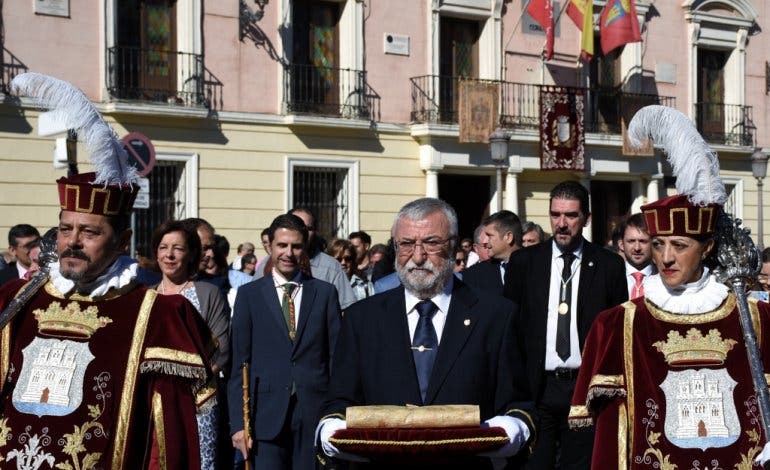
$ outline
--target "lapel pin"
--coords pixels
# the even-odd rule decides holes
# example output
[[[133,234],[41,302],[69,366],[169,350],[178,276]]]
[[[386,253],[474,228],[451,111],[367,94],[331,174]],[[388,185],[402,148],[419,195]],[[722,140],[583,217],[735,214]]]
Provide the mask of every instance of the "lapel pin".
[[[471,322],[470,319],[466,319],[465,318],[464,323],[465,326],[469,326]]]
[[[589,267],[593,267],[594,264],[593,261],[589,261],[588,265]]]

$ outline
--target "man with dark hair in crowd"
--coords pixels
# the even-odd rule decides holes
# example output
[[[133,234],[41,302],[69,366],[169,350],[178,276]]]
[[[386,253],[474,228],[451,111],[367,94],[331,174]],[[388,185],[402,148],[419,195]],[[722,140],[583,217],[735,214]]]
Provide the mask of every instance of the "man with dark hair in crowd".
[[[648,231],[645,219],[642,213],[635,213],[624,220],[620,225],[620,230],[622,237],[619,242],[620,252],[625,260],[627,286],[630,300],[644,296],[644,280],[651,275],[656,274],[657,270],[652,262],[651,237]]]
[[[315,469],[314,432],[329,383],[331,360],[340,326],[341,318],[336,288],[328,283],[314,278],[303,272],[301,266],[308,237],[305,222],[294,214],[283,214],[274,219],[269,229],[272,271],[265,276],[239,288],[236,299],[232,327],[233,370],[230,376],[228,394],[232,443],[245,457],[249,455],[255,469],[274,470],[311,470]],[[246,362],[249,366],[251,411],[255,424],[252,435],[245,435],[243,417],[243,383],[241,367]]]
[[[519,217],[514,212],[503,210],[486,217],[482,222],[489,247],[490,259],[473,265],[463,270],[463,281],[471,287],[487,292],[502,295],[503,291],[503,282],[507,264],[512,253],[521,248],[522,227]]]
[[[226,273],[220,274],[210,274],[218,272],[217,259],[217,244],[214,227],[207,221],[201,218],[188,218],[181,221],[186,225],[197,231],[201,242],[201,254],[198,272],[196,279],[216,285],[226,297],[229,290],[229,282]]]
[[[4,284],[12,280],[28,278],[27,274],[30,268],[31,262],[29,252],[40,239],[40,234],[36,228],[27,224],[18,224],[10,228],[8,235],[9,251],[16,261],[10,263],[7,267],[0,272],[0,285]]]
[[[592,322],[600,312],[626,301],[628,296],[622,259],[587,240],[582,235],[583,229],[590,221],[589,194],[585,187],[574,181],[566,181],[555,185],[550,194],[549,213],[553,236],[549,241],[517,251],[512,255],[506,271],[505,295],[519,305],[521,314],[516,330],[521,337],[526,359],[526,373],[540,419],[535,449],[527,467],[533,470],[553,470],[558,454],[561,469],[585,469],[590,466],[593,443],[593,429],[569,430],[567,418],[581,360],[581,352]]]
[[[324,245],[317,234],[316,218],[312,210],[306,207],[297,207],[290,210],[288,214],[294,214],[304,221],[308,231],[307,256],[309,257],[312,276],[317,279],[321,279],[334,285],[337,289],[341,308],[345,309],[356,301],[355,296],[346,275],[342,269],[339,262],[324,252],[323,253]]]
[[[357,231],[349,234],[348,239],[352,244],[355,249],[357,267],[358,271],[364,273],[368,278],[371,274],[371,265],[368,254],[371,244],[371,236],[364,231]]]

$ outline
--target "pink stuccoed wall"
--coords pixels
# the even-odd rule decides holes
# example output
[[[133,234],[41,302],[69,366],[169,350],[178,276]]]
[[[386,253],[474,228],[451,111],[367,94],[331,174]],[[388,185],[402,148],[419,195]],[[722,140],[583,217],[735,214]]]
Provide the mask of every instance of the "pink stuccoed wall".
[[[100,44],[101,20],[96,2],[92,0],[70,0],[70,18],[39,15],[33,14],[33,2],[29,0],[4,0],[2,8],[2,12],[5,31],[5,48],[14,55],[31,71],[45,73],[73,83],[83,90],[91,99],[99,99],[101,91],[100,70],[103,52]]]
[[[205,60],[206,66],[223,84],[223,109],[230,111],[270,113],[275,114],[281,113],[279,82],[281,67],[277,61],[271,59],[267,51],[270,43],[280,56],[282,47],[278,37],[279,15],[279,1],[270,2],[265,9],[265,15],[256,25],[262,30],[268,42],[259,44],[247,37],[239,41],[238,1],[233,1],[205,1],[203,31]],[[256,7],[253,2],[246,2],[253,11]]]
[[[365,3],[367,10],[364,14],[369,16],[365,24],[366,46],[366,64],[369,85],[381,96],[381,121],[405,123],[409,121],[411,109],[411,89],[410,78],[429,74],[431,57],[429,47],[429,10],[430,2],[410,0],[389,0],[385,2],[370,1]],[[383,46],[384,33],[410,36],[410,56],[385,54]]]

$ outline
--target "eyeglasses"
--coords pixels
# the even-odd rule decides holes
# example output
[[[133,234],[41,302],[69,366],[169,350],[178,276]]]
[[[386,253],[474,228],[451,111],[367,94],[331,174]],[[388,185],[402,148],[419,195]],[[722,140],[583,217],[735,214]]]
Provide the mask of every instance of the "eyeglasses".
[[[350,256],[345,256],[343,257],[336,257],[337,261],[342,262],[342,261],[351,262],[353,261],[353,258]]]
[[[459,258],[460,259],[455,259],[455,264],[458,266],[466,263],[465,259]]]
[[[420,240],[420,241],[408,239],[400,240],[395,243],[397,249],[400,254],[407,255],[412,254],[417,246],[421,246],[425,253],[432,254],[440,253],[450,239],[431,238]]]

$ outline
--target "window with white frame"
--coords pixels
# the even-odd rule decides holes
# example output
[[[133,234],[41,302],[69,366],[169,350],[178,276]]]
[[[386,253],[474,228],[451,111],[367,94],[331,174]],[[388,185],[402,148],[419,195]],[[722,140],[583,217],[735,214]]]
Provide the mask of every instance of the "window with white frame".
[[[726,178],[722,177],[728,197],[723,207],[725,212],[733,215],[734,218],[743,218],[743,180],[739,178]]]
[[[349,233],[358,229],[358,162],[353,160],[337,160],[288,158],[287,205],[289,209],[295,207],[305,207],[310,209],[316,214],[316,231],[325,238],[341,237],[346,238]]]
[[[132,215],[133,236],[131,243],[131,253],[152,258],[151,247],[151,237],[155,229],[163,223],[169,220],[179,220],[197,215],[197,155],[191,154],[167,154],[156,156],[156,164],[152,171],[147,177],[149,185],[149,197],[144,199],[149,201],[146,208],[135,208]]]

